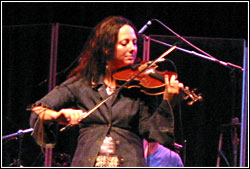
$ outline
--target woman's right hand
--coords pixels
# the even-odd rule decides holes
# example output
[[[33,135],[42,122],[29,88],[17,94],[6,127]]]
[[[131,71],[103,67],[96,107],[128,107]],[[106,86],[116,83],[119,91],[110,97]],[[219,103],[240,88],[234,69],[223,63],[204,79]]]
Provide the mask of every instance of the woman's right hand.
[[[60,111],[56,111],[51,109],[40,106],[36,106],[32,108],[32,111],[36,113],[39,117],[39,118],[44,120],[45,121],[56,121],[60,124],[67,125],[71,125],[71,126],[79,124],[82,119],[86,118],[86,113],[79,109],[75,109],[69,108],[61,109]]]
[[[62,122],[59,124],[63,124],[72,126],[77,125],[85,118],[86,118],[86,112],[83,112],[83,111],[79,109],[65,108],[63,109],[62,109],[57,113],[61,114],[57,117],[57,121]],[[66,124],[65,122],[66,119]]]

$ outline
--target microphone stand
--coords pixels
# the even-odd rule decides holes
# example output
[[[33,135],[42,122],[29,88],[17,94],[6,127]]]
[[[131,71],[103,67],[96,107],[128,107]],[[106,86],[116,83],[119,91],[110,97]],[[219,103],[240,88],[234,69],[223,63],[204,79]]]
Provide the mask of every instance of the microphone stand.
[[[25,133],[28,133],[33,131],[33,128],[28,128],[30,129],[21,130],[21,129],[19,130],[15,133],[7,135],[2,137],[3,140],[7,140],[8,142],[8,140],[19,139],[19,146],[18,159],[16,161],[16,165],[19,167],[21,167],[21,155],[22,145],[23,137]]]
[[[236,68],[240,70],[244,73],[243,75],[247,74],[245,70],[244,72],[244,68],[238,65],[232,64],[234,63],[226,62],[222,61],[212,56],[201,49],[197,47],[183,37],[178,34],[157,19],[153,19],[149,21],[156,21],[159,23],[175,35],[186,43],[202,53],[204,54],[196,53],[198,52],[188,50],[183,48],[177,47],[175,48],[182,51],[199,57],[207,60],[212,61],[231,69],[232,72],[230,73],[232,74],[231,79],[233,82],[233,87],[235,87],[234,75],[234,68]],[[233,162],[234,160],[234,166],[238,165],[237,164],[237,147],[239,140],[238,142],[237,132],[235,128],[233,135],[234,135],[233,144],[233,151],[234,157]],[[140,35],[144,36],[144,42],[147,42],[147,46],[145,47],[149,47],[150,43],[150,39],[151,40],[157,43],[167,46],[173,46],[159,40],[157,40],[145,35],[146,34],[142,34]],[[144,52],[148,55],[149,53],[148,54],[149,49],[148,49]],[[235,95],[235,93],[233,90],[233,95]],[[241,160],[240,163],[242,163]],[[150,56],[146,56],[148,57]],[[151,22],[150,23],[151,25]],[[221,142],[221,139],[220,140]],[[218,164],[218,161],[217,162]]]

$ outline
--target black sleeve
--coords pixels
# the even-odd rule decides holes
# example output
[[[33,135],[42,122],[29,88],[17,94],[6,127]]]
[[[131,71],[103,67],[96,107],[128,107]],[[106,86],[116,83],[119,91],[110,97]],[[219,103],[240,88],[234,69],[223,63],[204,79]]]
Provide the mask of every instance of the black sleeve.
[[[144,101],[141,106],[140,122],[139,127],[140,132],[143,137],[149,141],[154,142],[158,142],[163,145],[173,150],[174,150],[174,144],[175,140],[174,135],[174,117],[171,104],[167,101],[163,100],[162,99],[160,105],[159,102],[159,98],[157,97],[151,97],[150,99],[144,100]]]

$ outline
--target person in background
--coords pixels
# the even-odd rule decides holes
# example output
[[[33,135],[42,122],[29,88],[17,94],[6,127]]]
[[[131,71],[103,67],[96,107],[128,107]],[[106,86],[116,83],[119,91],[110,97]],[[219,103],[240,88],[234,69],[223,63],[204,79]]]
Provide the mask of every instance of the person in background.
[[[174,144],[175,140],[174,133],[174,123],[172,107],[170,103],[173,97],[177,96],[183,88],[183,84],[178,81],[175,76],[165,76],[165,87],[160,106],[155,104],[155,97],[147,95],[137,88],[124,88],[117,93],[113,92],[118,88],[117,81],[112,75],[120,69],[135,64],[137,60],[137,54],[138,50],[137,45],[138,37],[137,30],[129,19],[119,16],[110,16],[101,21],[93,30],[85,44],[84,49],[80,56],[79,64],[71,73],[68,79],[56,87],[42,98],[34,103],[30,109],[32,113],[30,117],[30,124],[34,129],[32,134],[37,143],[43,148],[47,145],[56,145],[58,132],[77,125],[79,129],[78,143],[76,149],[71,165],[73,167],[141,167],[146,166],[143,153],[143,138],[152,141],[156,141],[171,149],[175,149]],[[98,104],[110,95],[110,99],[104,103],[94,111],[90,111]]]
[[[145,160],[149,167],[184,167],[183,161],[182,160],[179,154],[176,152],[167,148],[156,142],[150,142],[150,143],[146,140],[144,138],[143,142],[144,148],[144,154]]]

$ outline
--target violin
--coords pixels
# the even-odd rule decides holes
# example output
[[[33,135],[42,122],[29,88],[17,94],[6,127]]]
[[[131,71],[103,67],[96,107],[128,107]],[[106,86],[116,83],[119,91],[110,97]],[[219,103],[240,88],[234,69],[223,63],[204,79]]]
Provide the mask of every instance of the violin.
[[[156,70],[157,66],[155,66],[147,70],[142,73],[139,73],[149,64],[151,63],[147,62],[143,62],[124,67],[121,68],[114,72],[112,76],[116,80],[117,86],[123,86],[125,82],[126,83],[129,83],[123,87],[130,89],[131,88],[140,88],[140,90],[144,93],[148,95],[160,95],[164,93],[165,87],[166,86],[164,78],[165,75],[169,75],[169,78],[174,75],[178,77],[177,73],[168,71],[158,71]],[[196,89],[190,91],[189,87],[185,86],[183,90],[186,95],[184,98],[186,100],[191,97],[192,101],[188,102],[188,105],[192,105],[194,102],[203,100],[201,94],[195,94]]]

